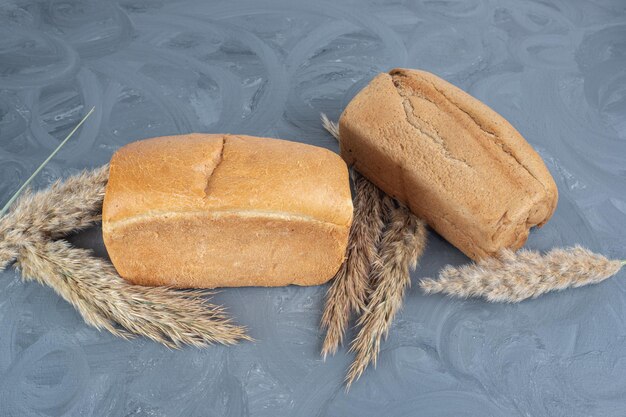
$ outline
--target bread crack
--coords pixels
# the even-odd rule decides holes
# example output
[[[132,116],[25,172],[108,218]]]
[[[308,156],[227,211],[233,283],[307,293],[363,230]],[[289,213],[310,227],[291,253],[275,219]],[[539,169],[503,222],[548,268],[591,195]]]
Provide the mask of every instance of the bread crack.
[[[224,152],[226,140],[225,136],[222,136],[222,140],[220,152],[212,163],[212,169],[206,173],[206,184],[204,188],[204,199],[210,196],[211,180],[213,175],[222,162],[224,158]]]
[[[399,82],[395,80],[392,74],[393,83],[398,93],[401,98],[406,120],[413,128],[423,135],[427,137],[441,149],[445,157],[450,160],[461,164],[473,170],[473,167],[464,160],[453,155],[447,147],[445,140],[441,137],[436,129],[429,125],[434,132],[434,134],[426,130],[422,126],[422,124],[428,124],[428,123],[416,115],[414,107],[410,100],[410,97],[415,94],[408,94]]]
[[[464,109],[449,97],[441,90],[435,86],[432,82],[423,78],[421,79],[430,85],[445,99],[456,108],[469,117],[476,126],[488,136],[494,139],[494,143],[500,147],[504,153],[508,155],[532,177],[539,183],[547,194],[547,190],[545,184],[537,178],[537,176],[530,171],[527,166],[520,161],[511,151],[509,147],[502,141],[498,134],[488,129],[474,116],[466,110]]]

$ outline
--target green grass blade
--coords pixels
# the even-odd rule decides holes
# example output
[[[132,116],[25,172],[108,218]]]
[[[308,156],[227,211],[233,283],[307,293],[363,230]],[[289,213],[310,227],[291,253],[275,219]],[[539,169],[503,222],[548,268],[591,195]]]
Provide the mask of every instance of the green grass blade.
[[[0,218],[7,212],[10,207],[21,193],[39,173],[47,164],[58,152],[73,135],[94,111],[96,107],[92,107],[91,109],[83,118],[66,137],[46,159],[42,163],[26,181],[22,185],[13,195],[0,211]]]

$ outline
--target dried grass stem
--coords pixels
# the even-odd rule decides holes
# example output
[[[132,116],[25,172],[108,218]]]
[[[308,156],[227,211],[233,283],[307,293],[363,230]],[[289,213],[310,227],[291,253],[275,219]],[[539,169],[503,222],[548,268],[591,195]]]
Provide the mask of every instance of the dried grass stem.
[[[389,214],[389,221],[380,243],[379,256],[372,266],[371,280],[373,288],[365,311],[358,321],[360,329],[349,350],[356,352],[356,356],[347,374],[346,380],[348,389],[354,381],[359,378],[370,362],[376,365],[382,337],[386,338],[392,322],[397,312],[401,308],[405,290],[410,284],[410,270],[414,269],[426,246],[426,232],[425,223],[414,215],[403,205],[393,202],[390,197],[384,196],[384,204]]]
[[[517,252],[506,249],[501,251],[497,257],[488,258],[476,263],[458,267],[448,266],[442,269],[437,280],[426,278],[419,284],[427,294],[442,293],[459,298],[482,297],[493,302],[517,302],[536,297],[548,292],[598,283],[616,274],[624,264],[624,261],[609,259],[579,246],[568,248],[555,248],[543,255],[538,252],[523,249]]]
[[[185,344],[200,347],[215,343],[232,344],[241,339],[248,339],[243,328],[233,325],[225,315],[223,309],[206,302],[202,297],[207,295],[207,291],[179,291],[165,287],[146,287],[130,284],[118,275],[112,265],[101,259],[91,256],[90,250],[74,248],[64,240],[38,242],[22,247],[17,266],[22,270],[25,279],[33,279],[52,288],[61,296],[75,307],[87,323],[99,329],[103,328],[116,335],[127,338],[136,335],[144,336],[172,348],[177,348]]]
[[[368,291],[368,277],[371,265],[377,256],[376,250],[383,226],[381,214],[381,191],[366,179],[354,171],[353,175],[355,192],[354,203],[354,217],[349,236],[346,258],[336,275],[327,293],[325,309],[322,317],[321,326],[326,329],[326,334],[322,349],[322,354],[324,358],[329,354],[334,354],[343,340],[344,334],[349,321],[351,311],[359,312],[364,309]]]

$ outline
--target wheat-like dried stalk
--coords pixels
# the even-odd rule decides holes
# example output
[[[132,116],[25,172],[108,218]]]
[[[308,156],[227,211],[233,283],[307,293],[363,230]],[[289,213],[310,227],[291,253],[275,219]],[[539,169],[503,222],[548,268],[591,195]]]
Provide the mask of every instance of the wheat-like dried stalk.
[[[4,270],[6,266],[17,258],[21,245],[28,241],[29,237],[26,236],[24,230],[17,229],[13,229],[8,221],[6,221],[6,216],[0,219],[0,271]]]
[[[381,239],[378,258],[372,267],[372,284],[374,289],[371,294],[365,311],[358,321],[360,329],[349,350],[356,352],[356,357],[349,370],[346,379],[348,389],[354,381],[359,378],[370,362],[376,365],[377,356],[380,349],[381,337],[386,338],[394,316],[401,307],[405,290],[410,284],[410,270],[414,269],[426,246],[426,230],[425,223],[413,214],[403,204],[395,203],[389,210],[389,222]],[[386,201],[391,201],[391,197],[385,197]]]
[[[93,170],[85,170],[64,180],[58,180],[49,187],[34,194],[27,190],[13,206],[8,214],[0,219],[3,224],[0,228],[0,232],[9,228],[30,233],[42,234],[53,239],[89,226],[101,220],[103,199],[106,185],[108,180],[108,164]]]
[[[321,114],[321,119],[323,127],[338,141],[340,141],[339,128],[338,124],[337,123],[332,121],[328,118],[326,114],[322,113]]]
[[[381,193],[379,189],[358,173],[354,172],[354,185],[355,189],[354,206],[354,218],[349,234],[349,240],[345,259],[334,279],[327,293],[325,307],[321,322],[321,327],[326,329],[326,334],[322,349],[322,354],[324,358],[329,354],[334,354],[342,342],[351,311],[360,312],[364,309],[368,291],[368,277],[371,265],[376,257],[376,248],[381,235],[383,224],[381,209]]]
[[[48,235],[52,237],[60,236],[73,229],[72,223],[77,221],[77,228],[82,228],[91,223],[93,218],[99,218],[100,209],[108,172],[107,165],[93,173],[85,173],[79,177],[73,177],[68,180],[69,189],[58,182],[52,186],[56,188],[56,193],[48,193],[43,190],[32,196],[28,187],[34,179],[86,121],[95,110],[95,106],[79,122],[9,199],[0,210],[0,271],[16,258],[19,251],[20,246],[26,242],[36,240],[43,235]],[[67,217],[63,215],[64,200],[73,199],[71,193],[75,191],[82,197],[86,197],[85,193],[94,192],[89,190],[95,186],[95,208],[91,198],[87,198],[84,202],[74,199],[76,206]],[[102,185],[94,180],[93,176],[103,181]],[[17,205],[12,205],[19,198]]]
[[[448,266],[440,271],[438,281],[428,278],[421,281],[420,286],[427,294],[443,293],[456,297],[482,297],[492,302],[518,302],[530,298],[535,298],[547,292],[598,283],[616,274],[624,264],[624,261],[609,259],[579,246],[569,248],[552,250],[543,255],[536,251],[522,250],[515,252],[508,249],[503,250],[495,257],[487,258],[476,263],[458,267]]]
[[[89,250],[71,247],[69,243],[63,240],[51,241],[45,240],[24,245],[20,250],[17,265],[21,270],[24,279],[33,279],[52,288],[61,296],[75,307],[87,323],[99,329],[103,328],[114,334],[125,338],[141,335],[172,348],[177,348],[185,344],[200,347],[215,343],[232,344],[241,339],[248,339],[243,328],[230,323],[222,308],[208,303],[202,297],[208,294],[205,290],[181,291],[165,287],[147,287],[130,284],[118,275],[112,265],[104,260],[92,256]]]
[[[76,230],[80,230],[93,224],[101,219],[101,211],[105,188],[108,178],[108,164],[91,171],[84,171],[62,181],[58,180],[48,188],[34,193],[27,189],[21,195],[6,214],[0,217],[0,270],[17,257],[20,247],[25,244],[44,239],[55,239]]]

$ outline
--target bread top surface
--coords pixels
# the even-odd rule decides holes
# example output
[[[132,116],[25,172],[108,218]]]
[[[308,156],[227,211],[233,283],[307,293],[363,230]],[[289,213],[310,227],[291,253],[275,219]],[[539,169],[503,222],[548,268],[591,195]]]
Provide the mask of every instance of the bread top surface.
[[[543,224],[549,219],[556,207],[558,196],[556,185],[541,158],[512,125],[492,109],[454,85],[428,72],[408,69],[395,69],[387,73],[378,74],[350,103],[340,118],[340,132],[364,138],[367,143],[361,145],[381,149],[391,165],[401,167],[398,176],[419,175],[421,184],[439,184],[436,194],[433,189],[413,190],[402,190],[403,180],[399,180],[400,187],[388,184],[405,203],[411,197],[424,207],[423,216],[448,216],[445,212],[429,212],[434,206],[437,210],[454,203],[455,209],[466,221],[456,227],[478,227],[477,221],[503,228],[508,224],[524,222],[530,226]],[[355,162],[358,170],[360,161],[351,159],[350,150],[342,147],[342,155],[349,164]],[[440,200],[436,204],[418,202],[421,198]],[[381,171],[384,167],[367,167],[362,169]],[[409,196],[410,192],[422,194],[416,197]],[[372,172],[363,172],[367,176],[376,174]],[[377,183],[382,189],[386,184]]]
[[[433,74],[425,71],[397,68],[388,72],[397,88],[402,89],[403,82],[415,94],[410,100],[432,100],[430,104],[451,112],[456,112],[455,118],[467,133],[474,134],[485,139],[484,143],[493,148],[499,147],[501,151],[496,154],[513,167],[522,171],[518,173],[521,177],[531,177],[544,191],[545,199],[541,202],[546,204],[548,218],[552,215],[556,207],[558,199],[558,190],[553,178],[541,157],[517,130],[503,117],[484,103],[456,86]],[[450,143],[455,149],[466,150],[463,146],[465,138],[459,137],[455,143]],[[475,157],[489,151],[489,146],[481,149],[476,149],[468,156]]]
[[[142,140],[123,146],[112,157],[103,207],[103,228],[107,229],[121,223],[159,216],[194,214],[208,212],[215,216],[237,214],[243,216],[285,218],[294,218],[331,223],[341,226],[349,225],[353,216],[347,166],[338,155],[328,150],[310,145],[278,139],[262,138],[240,135],[208,134],[188,134]]]

